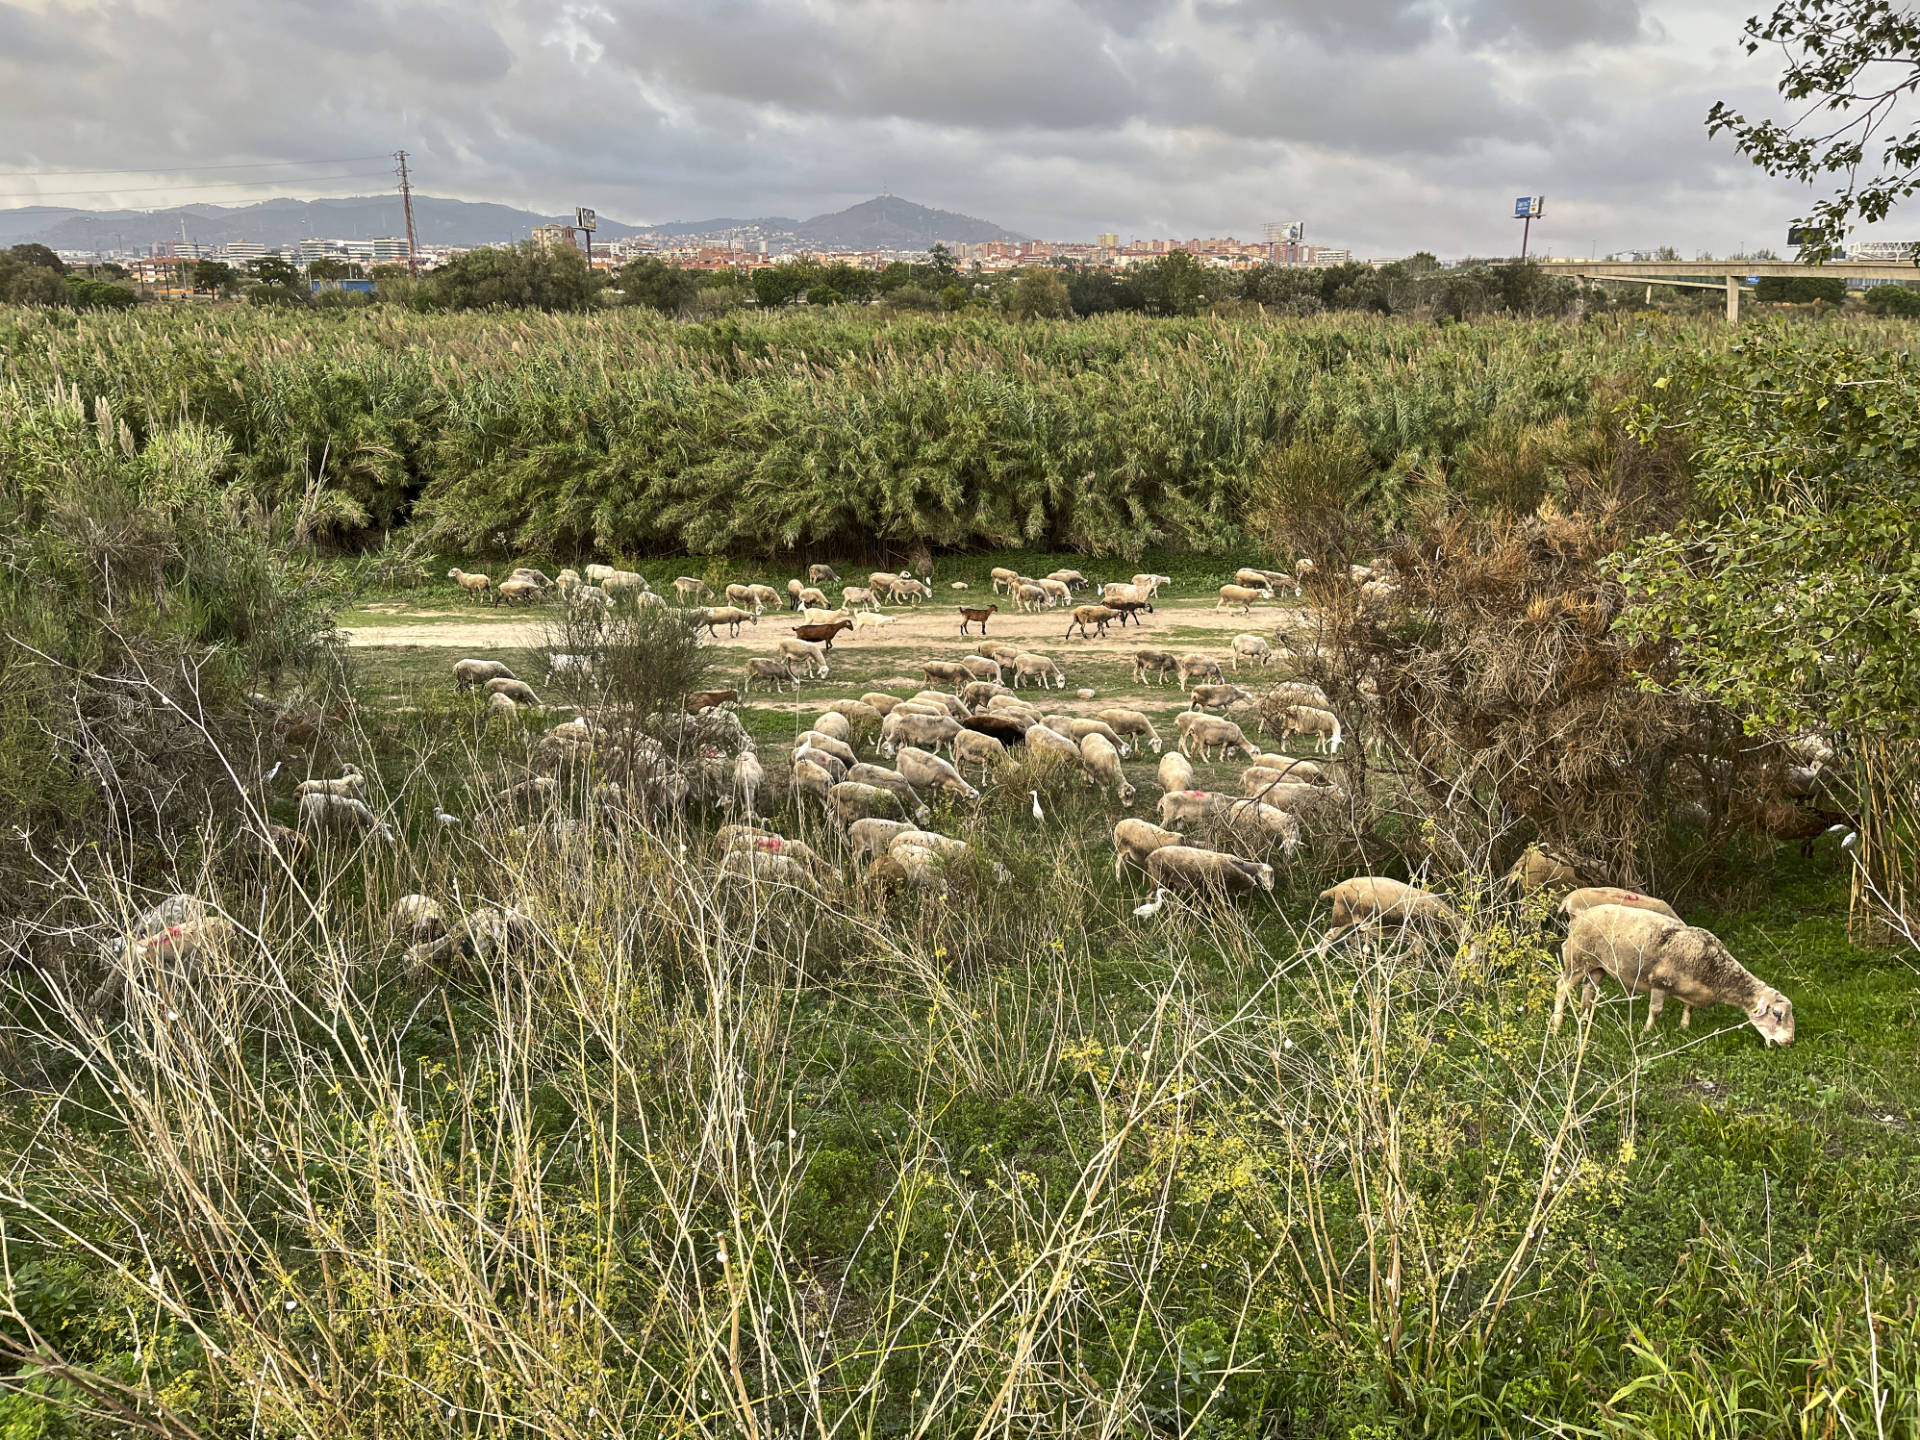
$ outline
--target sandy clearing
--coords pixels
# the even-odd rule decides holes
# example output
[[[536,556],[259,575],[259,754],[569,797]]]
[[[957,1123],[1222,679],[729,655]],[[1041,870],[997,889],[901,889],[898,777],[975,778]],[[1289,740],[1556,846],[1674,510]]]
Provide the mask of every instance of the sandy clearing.
[[[1244,632],[1270,636],[1278,617],[1287,608],[1277,604],[1256,607],[1251,615],[1221,610],[1205,600],[1173,598],[1162,602],[1143,627],[1112,628],[1104,641],[1063,640],[1070,619],[1066,611],[1054,610],[1033,615],[1002,612],[991,617],[988,637],[1047,653],[1064,665],[1075,652],[1091,652],[1113,660],[1140,646],[1169,647],[1166,633],[1172,626],[1209,631],[1224,648],[1234,635]],[[558,617],[550,613],[520,621],[459,619],[456,612],[408,611],[408,617],[443,613],[450,618],[416,625],[386,623],[341,629],[349,647],[433,648],[480,652],[498,649],[529,649],[543,646]],[[851,652],[925,644],[929,658],[969,652],[979,635],[960,636],[958,607],[931,602],[923,606],[889,608],[894,623],[883,630],[845,633],[835,643]],[[744,625],[738,638],[719,642],[744,653],[772,652],[794,623],[788,612],[768,612],[758,625]],[[1173,648],[1191,648],[1191,639],[1171,643]]]

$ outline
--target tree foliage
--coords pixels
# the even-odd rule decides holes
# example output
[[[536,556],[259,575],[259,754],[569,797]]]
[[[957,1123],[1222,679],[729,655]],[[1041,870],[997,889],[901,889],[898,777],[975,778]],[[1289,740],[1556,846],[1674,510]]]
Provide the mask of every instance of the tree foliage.
[[[1714,105],[1707,118],[1710,135],[1730,134],[1737,149],[1767,173],[1818,186],[1825,177],[1837,177],[1838,191],[1818,201],[1799,223],[1810,232],[1801,257],[1815,262],[1836,256],[1852,224],[1883,221],[1898,202],[1920,190],[1920,127],[1902,121],[1902,105],[1920,85],[1920,13],[1886,0],[1782,0],[1768,17],[1747,20],[1744,47],[1750,55],[1765,47],[1785,52],[1788,67],[1777,89],[1799,112],[1790,121],[1752,120],[1723,101]]]
[[[605,277],[589,269],[581,252],[566,245],[541,246],[530,241],[514,246],[477,249],[458,256],[434,272],[425,292],[427,303],[439,308],[458,310],[505,308],[559,311],[587,309],[605,284]]]

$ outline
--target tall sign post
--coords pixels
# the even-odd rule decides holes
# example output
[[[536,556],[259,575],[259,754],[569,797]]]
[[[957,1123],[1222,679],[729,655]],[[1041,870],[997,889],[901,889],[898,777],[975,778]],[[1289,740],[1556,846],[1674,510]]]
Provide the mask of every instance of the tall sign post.
[[[1527,256],[1531,221],[1535,218],[1543,218],[1545,196],[1523,196],[1515,198],[1513,217],[1523,219],[1523,240],[1520,258],[1523,262]]]
[[[576,228],[585,233],[586,259],[590,271],[592,266],[591,252],[593,233],[597,225],[597,217],[594,209],[585,207],[576,207]]]

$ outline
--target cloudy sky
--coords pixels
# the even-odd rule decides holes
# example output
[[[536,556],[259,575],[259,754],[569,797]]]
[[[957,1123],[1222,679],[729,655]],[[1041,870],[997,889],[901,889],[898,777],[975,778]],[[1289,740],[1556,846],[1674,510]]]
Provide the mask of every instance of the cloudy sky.
[[[1562,255],[1673,243],[1686,253],[1782,243],[1803,193],[1760,176],[1701,123],[1714,99],[1770,111],[1779,58],[1746,56],[1737,42],[1743,17],[1772,0],[581,0],[0,0],[0,208],[33,203],[132,207],[378,192],[387,166],[373,157],[405,145],[424,191],[557,212],[583,202],[631,222],[820,212],[890,191],[1043,237],[1257,235],[1264,220],[1305,220],[1309,239],[1369,255],[1511,253],[1513,196],[1544,191],[1550,207],[1534,247]]]

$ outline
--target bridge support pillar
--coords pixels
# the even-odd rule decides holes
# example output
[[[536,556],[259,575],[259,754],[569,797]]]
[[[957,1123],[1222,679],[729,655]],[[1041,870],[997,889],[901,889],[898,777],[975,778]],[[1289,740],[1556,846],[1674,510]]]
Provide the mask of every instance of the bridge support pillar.
[[[1726,276],[1726,319],[1729,324],[1737,324],[1739,319],[1740,288],[1740,280],[1738,276],[1730,274]]]

